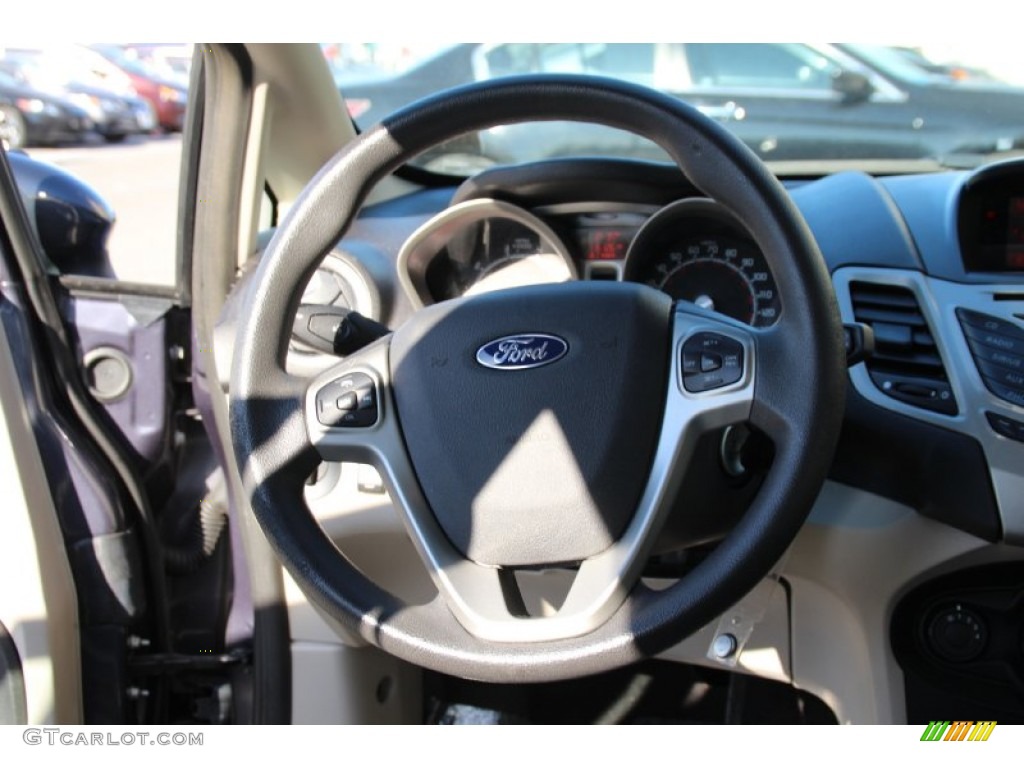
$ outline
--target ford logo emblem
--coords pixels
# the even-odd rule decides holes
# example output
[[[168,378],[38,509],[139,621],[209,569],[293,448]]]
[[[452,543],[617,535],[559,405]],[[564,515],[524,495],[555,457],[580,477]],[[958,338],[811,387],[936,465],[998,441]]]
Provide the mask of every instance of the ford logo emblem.
[[[488,368],[503,370],[517,370],[535,368],[550,364],[562,358],[568,351],[568,343],[559,337],[547,334],[529,333],[503,337],[492,341],[482,346],[477,350],[476,359],[478,363]]]

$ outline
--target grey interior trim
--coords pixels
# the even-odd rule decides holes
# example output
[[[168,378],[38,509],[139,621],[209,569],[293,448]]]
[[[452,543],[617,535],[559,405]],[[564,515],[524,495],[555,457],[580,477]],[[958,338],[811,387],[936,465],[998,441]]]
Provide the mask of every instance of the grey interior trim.
[[[464,202],[442,211],[416,230],[403,245],[398,254],[396,267],[399,281],[413,307],[418,310],[433,302],[426,284],[426,273],[430,263],[459,231],[468,225],[488,219],[506,219],[518,222],[540,235],[545,245],[564,260],[572,276],[577,278],[577,269],[569,251],[555,232],[543,221],[525,209],[507,202],[486,198],[480,198]]]
[[[166,300],[168,307],[180,302],[180,291],[175,287],[144,283],[137,283],[97,277],[67,274],[59,276],[58,280],[61,285],[74,295],[85,295],[108,296],[112,294],[117,296],[132,295],[142,296],[148,298],[161,298]]]
[[[608,213],[620,214],[625,213],[632,213],[649,216],[660,210],[660,206],[640,203],[627,203],[603,200],[595,201],[557,203],[535,207],[531,210],[538,215],[558,215]]]
[[[849,283],[855,281],[904,287],[913,293],[931,329],[960,409],[959,415],[949,416],[914,407],[886,396],[873,383],[864,363],[854,366],[849,373],[852,384],[860,394],[875,405],[942,427],[974,437],[981,445],[989,465],[991,479],[998,505],[1006,543],[1024,544],[1024,476],[1019,472],[1024,460],[1024,444],[1010,440],[994,432],[984,414],[990,412],[1024,421],[1024,409],[998,398],[985,387],[974,361],[956,314],[956,308],[963,307],[994,316],[1019,325],[1014,316],[1024,312],[1024,300],[995,302],[994,295],[1006,293],[1006,286],[997,284],[985,285],[956,283],[930,277],[914,271],[850,267],[837,270],[833,277],[843,322],[854,322]]]
[[[205,102],[201,146],[236,147],[236,153],[222,152],[200,156],[194,169],[195,177],[185,181],[194,184],[197,198],[217,201],[209,205],[195,206],[194,230],[183,232],[183,247],[232,255],[224,258],[194,259],[191,280],[193,296],[193,325],[198,357],[203,358],[201,368],[206,371],[214,420],[208,425],[211,441],[220,441],[232,502],[239,513],[235,523],[243,543],[255,613],[252,631],[254,651],[254,697],[251,720],[256,724],[278,724],[291,722],[291,697],[290,642],[284,598],[284,587],[278,562],[255,524],[249,521],[251,514],[229,443],[227,400],[213,383],[217,381],[217,362],[212,350],[213,327],[235,276],[234,260],[239,234],[232,223],[236,220],[235,195],[230,192],[241,184],[245,138],[249,129],[248,108],[249,76],[245,63],[236,58],[238,51],[226,45],[210,45],[204,57],[204,90]]]

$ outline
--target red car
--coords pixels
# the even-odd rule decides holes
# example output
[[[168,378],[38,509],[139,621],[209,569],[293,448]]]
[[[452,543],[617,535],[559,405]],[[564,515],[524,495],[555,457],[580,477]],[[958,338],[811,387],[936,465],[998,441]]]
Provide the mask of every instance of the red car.
[[[182,130],[188,95],[187,87],[179,81],[157,71],[144,60],[129,57],[122,48],[115,46],[101,46],[96,49],[120,68],[131,78],[132,84],[139,96],[149,102],[155,112],[159,128],[169,132],[178,132]]]

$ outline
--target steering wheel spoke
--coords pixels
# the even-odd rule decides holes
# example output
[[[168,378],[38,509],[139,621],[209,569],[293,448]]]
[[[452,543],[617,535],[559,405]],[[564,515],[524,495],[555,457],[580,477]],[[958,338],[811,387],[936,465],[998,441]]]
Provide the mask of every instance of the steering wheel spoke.
[[[755,331],[752,336],[762,365],[757,374],[757,385],[754,390],[749,422],[768,437],[775,445],[777,450],[785,450],[797,444],[800,433],[807,428],[793,417],[801,411],[798,406],[799,400],[820,396],[816,382],[807,378],[807,367],[802,357],[805,351],[793,345],[788,337],[793,336],[793,329],[784,321],[772,327]],[[827,404],[830,408],[842,411],[842,402]]]

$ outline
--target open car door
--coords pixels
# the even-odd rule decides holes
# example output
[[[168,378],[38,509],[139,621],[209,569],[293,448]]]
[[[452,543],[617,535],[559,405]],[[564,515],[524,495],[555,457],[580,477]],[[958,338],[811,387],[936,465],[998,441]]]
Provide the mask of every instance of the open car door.
[[[243,561],[229,521],[229,494],[218,456],[208,439],[193,369],[194,347],[190,306],[191,258],[187,258],[188,206],[180,206],[176,286],[166,287],[118,281],[107,259],[106,242],[114,216],[102,198],[72,175],[23,155],[0,152],[0,472],[6,497],[0,532],[0,724],[65,723],[110,724],[252,722],[252,611],[247,582],[235,576]],[[196,151],[182,162],[182,198],[195,186]],[[193,109],[182,146],[201,128],[201,109]],[[192,103],[202,103],[201,67],[195,67]]]

